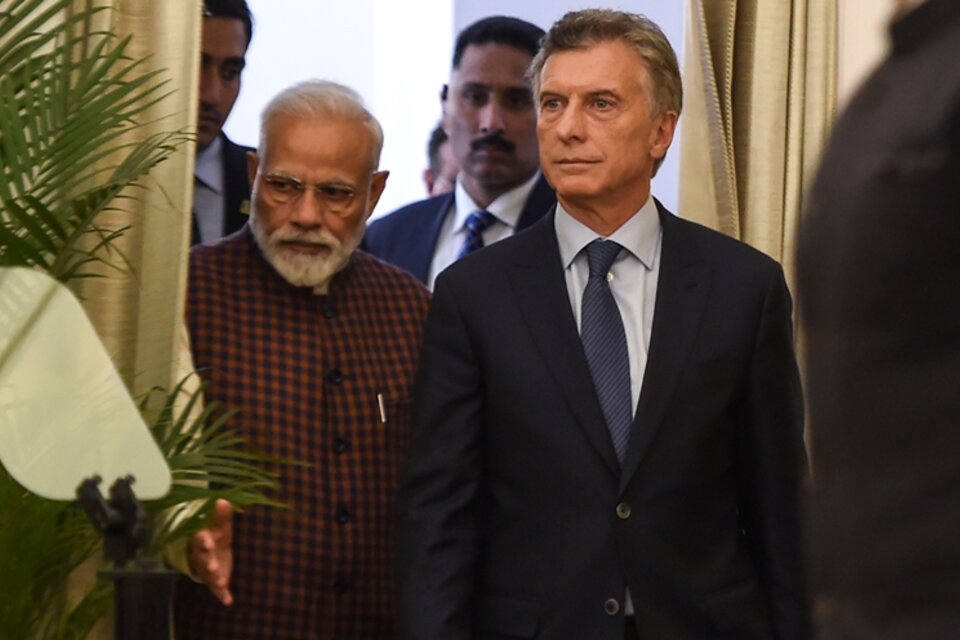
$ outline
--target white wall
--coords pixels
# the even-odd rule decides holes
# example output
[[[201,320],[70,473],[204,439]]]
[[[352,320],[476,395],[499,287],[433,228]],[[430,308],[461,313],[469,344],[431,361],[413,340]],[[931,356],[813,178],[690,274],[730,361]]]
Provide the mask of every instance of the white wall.
[[[323,78],[337,81],[357,89],[386,131],[381,167],[392,172],[375,216],[426,196],[420,176],[425,165],[427,136],[439,119],[439,90],[447,78],[453,42],[452,7],[449,0],[418,0],[409,3],[392,0],[351,0],[339,3],[310,0],[247,0],[255,19],[254,36],[248,54],[240,96],[224,130],[235,141],[256,146],[259,134],[259,112],[267,101],[281,89],[307,78]],[[415,33],[408,27],[417,24]]]
[[[480,17],[501,14],[524,18],[546,29],[567,11],[585,7],[583,0],[407,0],[351,0],[339,3],[310,0],[247,0],[254,15],[254,36],[248,54],[240,96],[224,129],[234,141],[256,146],[259,134],[259,113],[265,103],[280,90],[304,78],[328,78],[356,88],[385,129],[385,144],[380,166],[392,172],[375,216],[426,196],[420,173],[426,164],[426,142],[440,115],[439,90],[447,80],[455,35],[459,30]],[[663,28],[678,54],[682,56],[683,0],[635,0],[606,3],[610,7],[646,14]],[[679,148],[678,139],[654,182],[654,193],[671,209],[676,210]]]

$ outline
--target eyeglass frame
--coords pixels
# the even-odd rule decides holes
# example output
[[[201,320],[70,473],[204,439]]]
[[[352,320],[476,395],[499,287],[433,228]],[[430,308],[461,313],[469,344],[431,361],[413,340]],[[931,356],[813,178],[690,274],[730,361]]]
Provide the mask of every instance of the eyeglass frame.
[[[355,187],[344,182],[335,180],[311,184],[284,172],[274,171],[264,173],[258,169],[256,177],[265,185],[265,194],[274,204],[283,205],[296,203],[304,194],[308,187],[313,190],[318,201],[324,204],[324,210],[338,216],[342,216],[348,213],[357,195],[357,191]],[[339,191],[344,192],[341,200],[331,200],[337,196],[331,191]],[[277,190],[283,186],[293,188],[293,194]],[[374,171],[370,176],[374,177],[382,171]]]

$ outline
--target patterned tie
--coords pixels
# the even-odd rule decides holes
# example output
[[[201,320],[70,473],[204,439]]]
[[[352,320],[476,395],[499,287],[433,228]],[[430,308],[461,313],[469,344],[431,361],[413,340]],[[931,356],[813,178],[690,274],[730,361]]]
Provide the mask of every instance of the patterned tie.
[[[610,268],[622,247],[617,242],[598,240],[586,246],[590,274],[582,297],[581,338],[594,384],[618,459],[623,463],[629,439],[632,420],[632,404],[628,348],[622,318],[607,281]]]
[[[465,225],[467,232],[463,246],[457,256],[458,260],[484,246],[483,232],[493,225],[497,220],[492,214],[484,210],[480,210],[472,213],[468,216]]]

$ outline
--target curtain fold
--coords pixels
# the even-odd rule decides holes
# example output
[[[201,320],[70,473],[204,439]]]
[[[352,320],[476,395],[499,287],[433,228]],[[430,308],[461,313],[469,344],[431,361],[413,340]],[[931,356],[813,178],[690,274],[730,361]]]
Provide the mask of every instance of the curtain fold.
[[[192,367],[184,322],[184,302],[193,192],[195,145],[191,141],[151,172],[141,188],[129,190],[113,210],[104,212],[98,221],[109,228],[129,228],[114,244],[119,253],[112,253],[109,260],[123,269],[98,268],[102,277],[82,280],[72,285],[122,377],[136,399],[157,385],[170,390]],[[108,6],[111,10],[98,14],[99,23],[91,27],[109,30],[121,37],[131,36],[128,54],[136,58],[150,56],[144,71],[163,69],[165,96],[140,117],[146,125],[137,130],[131,143],[161,132],[194,130],[198,97],[201,0],[76,0],[75,7]],[[75,604],[97,579],[102,560],[94,556],[68,576],[68,603]],[[110,618],[99,619],[86,640],[107,640],[113,636]]]
[[[115,252],[110,260],[124,269],[100,269],[101,278],[83,280],[75,287],[87,312],[133,396],[138,397],[155,386],[170,388],[192,367],[183,337],[184,299],[189,242],[195,148],[193,142],[182,145],[175,155],[156,167],[143,182],[144,188],[133,189],[116,202],[116,209],[104,213],[100,221],[110,228],[129,228],[114,244],[122,257]],[[163,69],[164,96],[141,117],[142,126],[134,134],[139,140],[166,131],[193,131],[195,124],[198,95],[199,46],[202,0],[78,0],[78,6],[106,6],[112,9],[99,14],[97,27],[106,28],[121,37],[131,36],[128,54],[135,58],[149,56],[144,71]]]
[[[784,264],[789,284],[793,285],[795,239],[806,183],[811,178],[835,114],[837,0],[688,0],[686,19],[684,77],[686,99],[680,162],[680,214],[752,245]]]

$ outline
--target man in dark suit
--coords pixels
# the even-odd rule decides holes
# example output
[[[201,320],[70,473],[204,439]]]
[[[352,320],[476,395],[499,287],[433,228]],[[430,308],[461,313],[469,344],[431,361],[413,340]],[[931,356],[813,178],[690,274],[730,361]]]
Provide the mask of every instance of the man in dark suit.
[[[195,190],[192,223],[192,244],[212,242],[239,229],[247,221],[249,210],[250,186],[247,174],[247,154],[254,149],[232,143],[222,131],[223,125],[233,107],[239,93],[246,52],[252,36],[252,18],[245,0],[205,0],[201,44],[200,93],[197,128],[197,156],[195,172]]]
[[[650,196],[651,178],[671,143],[683,97],[675,54],[657,26],[643,17],[615,11],[590,10],[568,14],[550,29],[530,70],[537,102],[541,167],[558,194],[557,210],[526,231],[456,263],[438,278],[427,322],[417,391],[415,432],[399,502],[400,636],[408,640],[487,638],[589,639],[778,640],[806,638],[798,503],[802,461],[802,404],[793,346],[790,297],[779,264],[746,245],[671,215]]]
[[[891,54],[862,85],[838,120],[813,187],[801,230],[798,258],[799,291],[805,332],[814,482],[811,498],[813,589],[819,637],[826,639],[946,640],[960,637],[960,400],[960,146],[960,4],[954,0],[900,1],[902,14],[890,25]]]
[[[449,86],[442,89],[443,124],[461,169],[454,192],[411,204],[368,225],[363,249],[410,272],[430,287],[439,273],[464,254],[513,234],[541,218],[555,203],[554,193],[539,174],[535,113],[525,73],[544,32],[539,27],[519,19],[499,16],[483,19],[462,30],[456,41]]]

